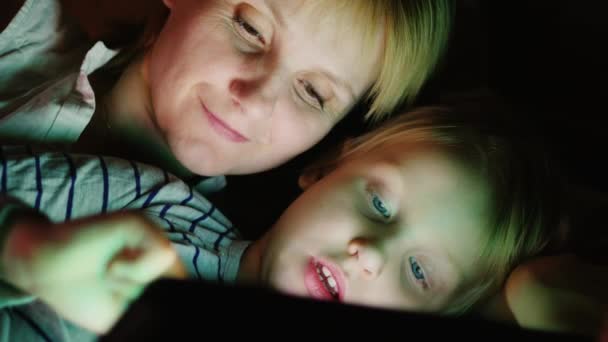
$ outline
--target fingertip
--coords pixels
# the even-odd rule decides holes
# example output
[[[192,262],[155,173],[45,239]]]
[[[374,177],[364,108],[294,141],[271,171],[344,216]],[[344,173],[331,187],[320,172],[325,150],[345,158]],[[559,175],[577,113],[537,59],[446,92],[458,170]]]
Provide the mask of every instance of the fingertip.
[[[167,269],[163,272],[162,276],[167,278],[178,279],[183,279],[187,278],[187,273],[186,268],[182,262],[177,255],[175,255],[173,261]]]

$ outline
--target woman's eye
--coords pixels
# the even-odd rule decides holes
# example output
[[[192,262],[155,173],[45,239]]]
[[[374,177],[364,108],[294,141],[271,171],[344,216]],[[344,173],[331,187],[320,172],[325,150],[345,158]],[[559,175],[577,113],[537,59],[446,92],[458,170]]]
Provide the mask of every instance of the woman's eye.
[[[238,26],[239,30],[243,32],[251,38],[256,40],[263,45],[267,44],[263,35],[253,26],[238,13],[236,13],[233,19],[237,26]]]
[[[424,274],[424,271],[416,259],[417,258],[412,256],[409,258],[410,264],[410,268],[412,272],[412,274],[416,280],[426,283],[426,278]]]
[[[371,203],[375,211],[381,216],[385,219],[387,220],[391,218],[391,213],[389,209],[387,207],[385,203],[377,194],[373,193],[371,195]]]
[[[305,93],[305,102],[310,103],[310,101],[314,101],[316,103],[312,104],[312,105],[321,109],[324,109],[325,101],[323,98],[310,82],[308,82],[303,80],[299,80],[299,82]]]

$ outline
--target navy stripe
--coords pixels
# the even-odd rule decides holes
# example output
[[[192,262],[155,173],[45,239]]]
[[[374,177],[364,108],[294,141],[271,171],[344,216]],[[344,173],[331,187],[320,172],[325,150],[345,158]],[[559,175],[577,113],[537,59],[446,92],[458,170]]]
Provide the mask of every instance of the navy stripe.
[[[40,160],[40,156],[36,154],[35,159],[36,179],[36,183],[37,193],[35,203],[35,209],[40,209],[40,205],[43,192],[42,177],[41,173]]]
[[[40,164],[40,156],[35,154],[34,153],[32,148],[29,144],[25,146],[25,150],[30,156],[34,157],[35,165],[35,170],[36,186],[37,192],[34,206],[38,211],[40,208],[40,206],[43,189],[42,186],[42,178]]]
[[[215,251],[219,251],[219,245],[222,240],[231,232],[234,230],[234,226],[231,226],[231,227],[220,234],[216,240],[214,244],[214,249]]]
[[[197,275],[199,279],[203,279],[198,268],[198,264],[197,263],[200,252],[199,248],[195,245],[192,242],[188,237],[186,233],[182,233],[183,239],[190,244],[190,246],[194,247],[195,249],[195,254],[192,260],[192,263]],[[175,230],[173,226],[169,221],[165,219],[166,223],[167,221],[174,232]]]
[[[191,225],[189,229],[189,232],[193,233],[198,223],[207,218],[214,212],[215,208],[213,205],[212,205],[208,212],[204,213],[204,214],[193,221],[192,220]]]
[[[188,237],[186,233],[182,232],[182,237],[183,237],[185,241],[194,246],[192,242]]]
[[[166,204],[163,208],[160,213],[160,217],[163,218],[164,218],[167,212],[173,205],[174,204]],[[192,199],[193,195],[192,189],[193,188],[189,187],[189,196],[181,202],[180,201],[180,205],[184,205],[186,204]]]
[[[172,204],[166,204],[163,208],[160,213],[160,217],[163,218],[164,218],[167,212],[172,206]]]
[[[74,191],[76,179],[76,170],[72,158],[68,154],[64,153],[64,155],[69,166],[70,176],[71,182],[67,201],[66,210],[65,220],[70,220],[72,215],[73,203]]]
[[[27,315],[20,310],[18,309],[12,309],[12,313],[13,312],[24,320],[27,324],[31,326],[34,331],[45,341],[50,342],[52,342],[52,340],[38,324]]]
[[[217,278],[220,284],[223,284],[224,282],[223,275],[222,277],[221,270],[221,258],[219,253],[218,256],[217,273]]]
[[[170,203],[168,204],[166,204],[160,212],[160,217],[163,219],[169,210],[174,205]],[[188,186],[188,190],[190,190],[190,194],[184,200],[179,203],[181,205],[186,205],[192,198],[192,188]]]
[[[168,224],[170,228],[169,232],[176,232],[176,230],[173,224],[168,220],[162,217],[161,217],[167,224],[168,222]]]
[[[170,232],[177,232],[173,224],[168,220],[164,218],[163,219],[164,221],[169,224],[170,228]],[[187,233],[182,232],[182,236],[185,241],[191,244],[192,244],[192,242],[188,237],[186,234]]]
[[[197,275],[199,279],[203,279],[202,278],[198,269],[197,261],[200,254],[200,250],[197,246],[193,245],[192,245],[195,249],[195,254],[192,261],[193,264]]]
[[[182,205],[186,205],[193,197],[193,192],[192,187],[189,186],[189,196],[180,203]]]
[[[172,204],[166,204],[163,208],[160,213],[160,217],[163,218],[164,218],[169,209],[174,205]],[[189,187],[189,196],[181,202],[180,201],[180,205],[184,205],[188,203],[193,197],[192,187]]]
[[[4,195],[7,191],[7,163],[2,150],[0,147],[0,157],[2,165],[2,172],[0,182],[0,190]]]
[[[199,248],[195,245],[192,242],[185,233],[181,233],[184,240],[190,244],[190,246],[194,247],[195,249],[195,254],[192,260],[192,263],[199,279],[202,279],[200,272],[198,268],[198,264],[197,263],[200,252]],[[169,224],[171,233],[172,232],[176,232],[174,225],[169,221],[168,220],[163,218],[163,220]]]
[[[130,163],[133,169],[134,173],[135,182],[135,186],[136,190],[135,199],[139,198],[141,194],[141,183],[140,174],[138,169],[136,163],[131,160],[129,160]]]
[[[196,273],[199,279],[202,279],[202,277],[198,268],[198,263],[197,265],[198,258],[200,254],[200,250],[199,250],[198,246],[194,245],[190,239],[189,239],[185,233],[182,233],[183,237],[190,245],[191,246],[195,248],[195,254],[192,260],[192,263]]]
[[[103,180],[103,199],[101,212],[106,214],[108,205],[109,189],[109,180],[107,167],[103,157],[99,155],[100,165],[102,170]]]
[[[156,196],[158,193],[162,188],[164,186],[169,183],[169,177],[168,173],[164,170],[163,169],[164,181],[163,186],[159,186],[151,192],[146,200],[142,206],[142,209],[148,207],[152,201]]]
[[[162,187],[163,186],[159,186],[150,193],[142,206],[142,210],[143,209],[149,206],[149,205],[158,193]]]

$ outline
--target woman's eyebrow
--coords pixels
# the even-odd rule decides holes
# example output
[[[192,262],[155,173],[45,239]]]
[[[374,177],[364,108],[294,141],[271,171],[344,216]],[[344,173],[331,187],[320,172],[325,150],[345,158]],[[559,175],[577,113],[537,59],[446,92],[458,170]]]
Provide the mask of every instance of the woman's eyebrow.
[[[334,74],[328,70],[319,70],[322,75],[323,75],[333,83],[333,84],[346,90],[347,94],[350,98],[347,100],[350,102],[354,102],[356,99],[355,93],[351,85],[338,77]]]
[[[270,11],[275,20],[280,27],[284,27],[286,26],[286,22],[284,19],[283,14],[279,9],[278,11],[278,6],[273,2],[268,0],[264,0],[264,2],[267,7]]]

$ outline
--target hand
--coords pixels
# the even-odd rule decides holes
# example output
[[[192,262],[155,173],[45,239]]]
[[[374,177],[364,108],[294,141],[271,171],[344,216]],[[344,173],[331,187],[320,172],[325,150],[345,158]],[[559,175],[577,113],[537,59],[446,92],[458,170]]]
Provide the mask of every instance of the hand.
[[[5,277],[11,284],[38,297],[67,319],[97,333],[106,333],[126,309],[129,303],[139,296],[147,284],[154,280],[171,267],[173,276],[183,276],[185,272],[179,270],[176,254],[160,230],[145,218],[136,214],[124,212],[60,224],[53,224],[39,220],[22,220],[16,221],[7,238],[2,258],[6,271]]]

